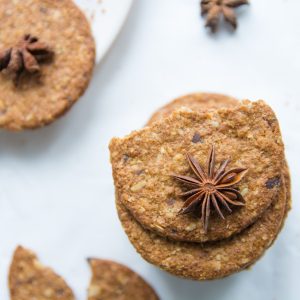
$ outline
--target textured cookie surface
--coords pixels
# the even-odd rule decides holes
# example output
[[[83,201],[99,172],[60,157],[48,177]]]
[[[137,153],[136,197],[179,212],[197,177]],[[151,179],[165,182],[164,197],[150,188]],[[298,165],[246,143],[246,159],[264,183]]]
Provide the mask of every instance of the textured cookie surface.
[[[22,247],[18,247],[15,251],[9,274],[9,285],[11,300],[73,300],[75,299],[72,291],[63,279],[52,271],[51,269],[44,266],[39,262],[35,254],[29,250],[25,249]]]
[[[63,114],[75,103],[85,90],[91,78],[95,57],[95,47],[89,24],[83,14],[74,4],[72,0],[0,0],[0,49],[5,49],[14,45],[27,33],[38,37],[40,41],[49,44],[54,52],[54,60],[46,64],[41,64],[41,78],[28,78],[24,76],[17,87],[7,75],[0,73],[0,85],[1,89],[0,104],[0,127],[12,130],[17,130],[40,127],[50,123]]]
[[[151,117],[147,124],[150,125],[155,122],[159,121],[168,116],[173,112],[178,109],[185,107],[195,111],[201,112],[206,110],[210,110],[224,108],[231,108],[239,105],[240,101],[237,99],[230,96],[221,94],[203,93],[196,93],[190,94],[180,97],[172,101],[166,105],[158,109]],[[286,184],[287,201],[286,212],[286,217],[288,212],[292,208],[291,189],[291,184],[289,168],[286,159],[284,159],[283,173]],[[282,222],[283,227],[284,222]]]
[[[283,148],[278,123],[272,110],[263,101],[253,102],[246,101],[241,105],[234,108],[199,113],[191,111],[176,111],[170,117],[134,133],[122,139],[113,139],[110,146],[115,184],[123,204],[142,225],[158,234],[175,240],[200,242],[223,239],[239,232],[254,222],[269,207],[280,191],[280,182],[283,160]],[[236,210],[223,221],[216,216],[211,218],[209,230],[206,234],[199,219],[190,215],[178,216],[178,212],[183,204],[183,199],[177,196],[183,190],[170,176],[170,174],[192,175],[184,155],[188,152],[205,165],[211,143],[215,145],[217,152],[217,162],[231,157],[231,167],[245,167],[249,169],[248,174],[238,186],[245,199],[246,207]],[[195,143],[194,139],[196,134],[201,137]]]
[[[239,101],[232,97],[226,95],[210,93],[195,93],[193,94],[186,95],[172,101],[166,105],[157,110],[151,117],[147,125],[149,125],[157,121],[159,121],[171,114],[175,110],[179,109],[182,107],[186,107],[192,110],[197,111],[201,111],[229,107],[233,107],[239,105]]]
[[[112,261],[96,259],[89,259],[92,272],[92,277],[88,292],[88,300],[158,300],[158,297],[154,291],[137,273],[122,265]]]
[[[191,110],[201,112],[206,110],[210,110],[224,108],[231,108],[239,105],[240,101],[237,99],[227,95],[211,93],[193,93],[178,98],[170,102],[166,105],[160,108],[152,115],[147,124],[150,125],[155,122],[159,121],[168,116],[172,114],[174,111],[184,107],[191,109]],[[286,186],[287,192],[287,198],[289,199],[287,207],[288,212],[291,208],[292,203],[291,198],[291,183],[289,169],[286,159],[284,161],[284,169],[283,173],[285,177]]]
[[[132,216],[117,197],[117,208],[120,220],[127,235],[132,244],[145,260],[175,275],[190,279],[201,280],[210,280],[224,277],[240,271],[255,263],[272,244],[281,228],[286,211],[287,204],[285,183],[283,178],[283,185],[277,198],[274,202],[253,225],[231,238],[216,242],[200,243],[175,242],[159,236],[154,233],[144,229]]]

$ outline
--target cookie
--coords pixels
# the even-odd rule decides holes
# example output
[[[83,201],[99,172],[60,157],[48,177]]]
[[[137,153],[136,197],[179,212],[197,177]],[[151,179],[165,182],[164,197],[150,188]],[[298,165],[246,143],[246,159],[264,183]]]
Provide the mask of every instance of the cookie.
[[[255,223],[240,233],[231,238],[216,242],[198,243],[176,242],[160,236],[143,228],[123,205],[121,199],[116,199],[118,213],[123,227],[130,241],[143,258],[149,262],[172,274],[189,279],[200,280],[209,280],[222,278],[243,270],[256,262],[272,244],[280,231],[286,212],[287,200],[284,176],[283,178],[283,187],[275,200],[272,204]]]
[[[92,271],[92,276],[88,292],[88,300],[93,300],[158,300],[159,299],[155,292],[148,283],[132,270],[118,263],[112,261],[99,259],[89,259],[89,263]]]
[[[222,108],[228,107],[228,108],[236,106],[240,103],[238,100],[230,96],[220,94],[212,93],[195,93],[180,97],[170,102],[156,111],[151,117],[147,124],[150,125],[155,122],[159,121],[168,116],[174,111],[182,107],[186,107],[192,110],[197,111],[204,111]]]
[[[19,246],[15,251],[11,265],[9,275],[10,300],[27,300],[31,299],[44,300],[74,300],[75,298],[73,292],[64,280],[50,269],[42,265],[35,254],[29,250]]]
[[[142,226],[164,237],[179,241],[198,242],[214,241],[227,238],[236,234],[255,222],[259,218],[278,196],[281,191],[280,184],[284,155],[284,151],[279,128],[277,120],[272,110],[263,101],[253,102],[245,101],[237,107],[204,112],[197,112],[189,110],[176,111],[169,117],[141,130],[137,131],[122,139],[113,139],[110,145],[111,159],[115,184],[122,203]],[[217,163],[231,157],[231,168],[241,167],[248,169],[248,173],[239,185],[240,192],[245,197],[245,206],[235,210],[223,220],[216,216],[212,216],[207,233],[204,229],[202,223],[192,215],[177,215],[183,204],[183,199],[178,196],[182,191],[182,187],[169,175],[176,173],[193,176],[185,157],[187,153],[191,154],[204,166],[212,143],[217,148]],[[200,135],[200,140],[194,141],[195,135]]]
[[[190,94],[180,97],[172,101],[164,106],[160,108],[152,115],[147,124],[148,126],[155,122],[159,121],[168,116],[173,112],[183,107],[185,107],[198,112],[210,110],[215,109],[235,107],[235,106],[239,105],[240,101],[230,96],[226,95],[212,93],[196,93]],[[284,164],[284,169],[283,173],[285,177],[286,186],[287,192],[287,197],[289,200],[287,204],[287,212],[290,210],[292,205],[291,200],[291,188],[290,175],[288,166],[286,158]],[[196,136],[195,139],[200,138]]]
[[[18,80],[17,84],[11,78],[4,69],[0,74],[1,95],[0,100],[0,128],[12,130],[32,129],[44,126],[52,122],[65,113],[78,99],[85,91],[91,79],[95,58],[95,45],[87,18],[71,0],[18,0],[14,1],[8,0],[0,0],[0,25],[1,29],[0,42],[0,48],[2,52],[13,47],[17,47],[20,40],[29,35],[33,38],[32,42],[37,40],[53,51],[53,58],[49,61],[32,66],[32,57],[28,59],[28,53],[20,57],[27,58],[27,68],[31,72],[25,72]],[[16,56],[11,55],[10,61],[17,62]],[[36,51],[36,58],[41,57],[43,53]],[[19,66],[24,70],[24,62]],[[35,70],[39,69],[38,74]]]

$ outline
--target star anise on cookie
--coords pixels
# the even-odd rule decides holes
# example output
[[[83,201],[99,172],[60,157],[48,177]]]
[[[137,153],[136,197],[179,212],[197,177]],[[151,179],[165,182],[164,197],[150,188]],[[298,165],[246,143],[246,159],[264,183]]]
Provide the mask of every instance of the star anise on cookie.
[[[15,82],[17,83],[21,74],[25,72],[32,73],[36,73],[40,71],[39,63],[48,59],[53,56],[53,52],[49,46],[46,43],[40,42],[38,38],[31,35],[27,34],[14,46],[10,48],[0,52],[0,71],[4,70],[6,69],[12,76]]]
[[[180,181],[192,189],[180,195],[180,196],[187,197],[183,206],[179,212],[179,215],[191,213],[201,216],[201,219],[205,232],[207,232],[212,206],[222,219],[225,219],[224,215],[220,207],[220,203],[230,214],[232,211],[230,206],[244,206],[245,202],[240,192],[234,187],[240,182],[247,172],[247,168],[236,168],[225,171],[230,162],[230,158],[221,162],[218,168],[215,167],[216,163],[215,147],[212,145],[207,164],[207,172],[194,157],[187,153],[187,159],[191,169],[196,177],[183,176],[181,175],[171,175],[176,179]]]
[[[213,31],[211,32],[216,32],[218,27],[219,22],[222,16],[224,17],[224,20],[231,24],[234,29],[238,28],[237,27],[237,18],[234,9],[242,5],[249,4],[249,0],[201,0],[201,15],[207,15],[206,23],[206,27],[208,27]]]

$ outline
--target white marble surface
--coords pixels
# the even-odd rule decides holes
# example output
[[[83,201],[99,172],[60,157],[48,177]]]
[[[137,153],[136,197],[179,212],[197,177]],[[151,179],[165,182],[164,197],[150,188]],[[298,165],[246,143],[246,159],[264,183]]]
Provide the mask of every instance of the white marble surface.
[[[299,298],[300,242],[299,164],[300,142],[300,81],[300,21],[299,16],[300,4],[299,0],[252,0],[251,7],[239,10],[239,30],[232,35],[226,28],[213,37],[204,30],[203,21],[199,16],[198,0],[136,0],[126,25],[111,51],[97,68],[89,90],[73,109],[63,118],[47,128],[33,132],[17,133],[0,132],[0,299],[7,300],[6,276],[12,252],[17,244],[22,244],[38,252],[42,261],[64,276],[74,289],[79,300],[85,298],[90,273],[84,258],[92,256],[114,259],[129,265],[151,282],[163,299],[170,300],[228,300],[261,300],[295,300]],[[114,206],[114,194],[107,146],[112,136],[121,136],[143,125],[152,111],[172,98],[194,91],[209,91],[227,93],[241,98],[264,99],[274,108],[280,120],[293,179],[293,209],[279,238],[274,245],[252,269],[219,281],[199,283],[176,278],[161,271],[147,263],[137,255],[120,227]]]

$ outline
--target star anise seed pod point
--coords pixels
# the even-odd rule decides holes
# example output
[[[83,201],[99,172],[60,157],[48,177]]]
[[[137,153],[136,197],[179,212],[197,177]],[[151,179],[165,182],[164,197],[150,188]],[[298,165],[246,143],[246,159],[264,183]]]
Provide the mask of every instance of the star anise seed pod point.
[[[16,84],[17,84],[20,77],[22,73],[26,72],[31,73],[36,73],[40,71],[39,63],[53,56],[53,51],[47,44],[40,42],[38,38],[33,36],[27,33],[15,46],[0,52],[0,71],[6,69],[12,76]]]
[[[235,30],[237,27],[237,20],[236,15],[233,9],[243,5],[249,4],[249,0],[201,0],[201,16],[207,15],[206,20],[206,24],[205,26],[210,28],[212,32],[216,32],[222,15],[225,21],[229,23]]]
[[[230,206],[244,206],[245,202],[244,198],[234,186],[240,182],[248,171],[246,168],[236,168],[226,171],[226,169],[230,162],[230,158],[221,162],[218,168],[215,167],[216,163],[215,147],[212,145],[207,164],[207,169],[206,171],[194,157],[188,153],[187,156],[188,163],[196,178],[188,176],[176,175],[171,175],[173,177],[192,189],[179,195],[183,197],[187,197],[184,204],[178,213],[180,215],[192,213],[200,213],[205,233],[208,229],[209,219],[211,212],[211,208],[212,206],[222,219],[226,219],[220,207],[220,203],[229,213],[233,212]]]

